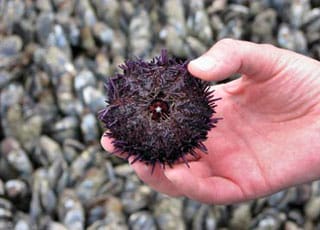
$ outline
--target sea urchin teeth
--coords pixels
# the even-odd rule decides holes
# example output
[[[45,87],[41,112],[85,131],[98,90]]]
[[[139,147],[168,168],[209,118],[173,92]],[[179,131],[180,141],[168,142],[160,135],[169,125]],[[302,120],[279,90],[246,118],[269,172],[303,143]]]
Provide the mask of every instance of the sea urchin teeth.
[[[167,118],[169,113],[169,108],[168,104],[164,101],[160,100],[154,100],[149,107],[149,111],[151,114],[151,116],[152,120],[156,121],[160,121],[160,118]]]
[[[156,114],[157,113],[161,113],[162,110],[160,106],[157,106],[155,109]]]

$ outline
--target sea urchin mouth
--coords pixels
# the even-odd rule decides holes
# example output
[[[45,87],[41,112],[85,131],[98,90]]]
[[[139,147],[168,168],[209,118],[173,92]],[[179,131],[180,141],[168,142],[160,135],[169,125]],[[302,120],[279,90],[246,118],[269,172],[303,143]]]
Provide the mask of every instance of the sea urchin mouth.
[[[152,120],[157,121],[158,121],[159,123],[160,119],[164,119],[168,118],[169,114],[169,107],[167,102],[160,100],[156,100],[152,101],[149,107],[149,112],[150,110]]]
[[[124,71],[107,80],[106,88],[108,93],[107,107],[99,112],[99,118],[105,125],[108,130],[106,135],[113,139],[113,143],[117,153],[126,153],[130,156],[134,156],[133,162],[139,160],[154,167],[156,163],[172,166],[176,162],[181,159],[187,163],[185,156],[188,154],[198,157],[194,149],[199,149],[206,152],[203,141],[207,139],[207,134],[210,129],[215,126],[220,118],[213,117],[216,105],[215,102],[221,98],[213,98],[213,92],[210,91],[210,84],[192,76],[187,69],[188,62],[175,59],[168,57],[167,53],[164,49],[160,56],[155,58],[148,62],[140,59],[134,60],[129,60],[119,67]]]

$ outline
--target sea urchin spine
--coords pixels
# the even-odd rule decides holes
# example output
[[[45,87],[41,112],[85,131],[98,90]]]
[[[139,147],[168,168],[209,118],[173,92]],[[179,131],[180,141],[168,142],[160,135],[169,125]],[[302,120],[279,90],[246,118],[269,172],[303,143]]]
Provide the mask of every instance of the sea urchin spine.
[[[195,149],[197,148],[204,152],[207,152],[203,142],[207,137],[208,131],[215,126],[219,119],[212,116],[215,113],[216,101],[221,98],[214,98],[213,93],[210,89],[210,84],[195,77],[190,74],[187,69],[188,62],[167,57],[167,53],[164,49],[160,56],[155,58],[148,62],[140,59],[126,61],[124,65],[119,65],[124,73],[119,73],[107,80],[106,87],[108,94],[107,107],[99,112],[99,118],[105,125],[108,130],[105,135],[113,139],[113,144],[117,153],[126,153],[130,156],[134,156],[133,164],[137,160],[150,164],[154,167],[156,163],[172,166],[176,162],[181,159],[188,165],[185,156],[189,154],[197,156]]]

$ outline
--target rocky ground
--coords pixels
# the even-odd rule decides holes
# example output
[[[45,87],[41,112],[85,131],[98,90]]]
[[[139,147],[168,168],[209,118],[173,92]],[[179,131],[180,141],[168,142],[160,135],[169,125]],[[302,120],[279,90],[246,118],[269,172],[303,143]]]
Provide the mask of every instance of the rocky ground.
[[[21,230],[38,229],[131,229],[135,230],[206,229],[320,229],[320,181],[282,191],[272,196],[237,205],[223,206],[206,205],[184,198],[170,198],[154,191],[140,181],[126,162],[109,155],[100,148],[99,140],[104,128],[96,117],[98,111],[105,106],[104,79],[113,74],[124,59],[136,56],[146,59],[158,54],[163,47],[173,55],[184,58],[193,58],[201,54],[219,39],[228,37],[272,44],[320,59],[320,0],[262,0],[258,1],[240,0],[163,0],[157,1],[117,0],[1,0],[0,5],[0,229],[17,229]]]

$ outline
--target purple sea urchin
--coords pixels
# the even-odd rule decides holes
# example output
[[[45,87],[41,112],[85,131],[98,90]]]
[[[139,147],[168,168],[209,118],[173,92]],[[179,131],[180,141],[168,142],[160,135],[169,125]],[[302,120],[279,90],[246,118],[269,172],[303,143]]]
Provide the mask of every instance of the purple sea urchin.
[[[219,118],[212,117],[214,112],[215,102],[220,98],[214,98],[212,93],[209,88],[209,83],[194,77],[187,71],[187,62],[180,60],[168,58],[166,51],[164,49],[160,56],[155,58],[149,62],[140,59],[127,61],[119,67],[124,71],[107,80],[106,86],[108,94],[107,107],[98,113],[100,120],[105,123],[107,130],[106,135],[113,139],[115,151],[119,153],[126,153],[130,156],[135,157],[132,163],[138,160],[144,162],[153,166],[157,163],[172,166],[177,160],[182,159],[188,165],[185,155],[190,154],[196,157],[196,147],[205,152],[207,150],[202,142],[206,140],[208,131],[218,122]]]

